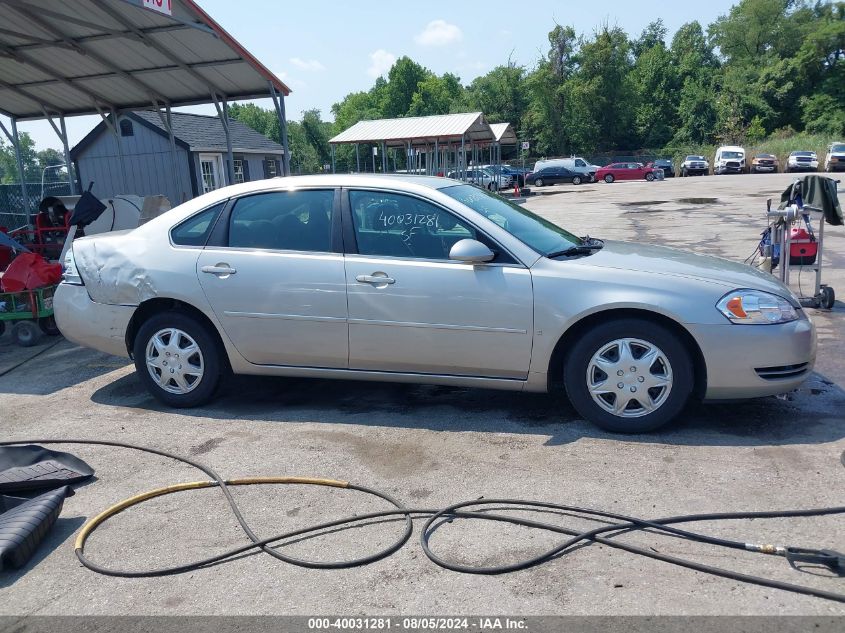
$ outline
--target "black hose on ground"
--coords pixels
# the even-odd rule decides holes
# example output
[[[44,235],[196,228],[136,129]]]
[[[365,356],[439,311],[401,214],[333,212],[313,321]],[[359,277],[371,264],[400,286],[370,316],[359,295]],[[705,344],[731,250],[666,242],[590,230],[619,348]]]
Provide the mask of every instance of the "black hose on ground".
[[[89,521],[81,530],[75,544],[77,557],[84,566],[100,574],[123,577],[155,577],[189,572],[230,559],[253,549],[258,549],[287,563],[309,568],[338,569],[360,566],[386,558],[402,548],[411,537],[414,518],[426,519],[420,537],[421,547],[431,561],[444,568],[463,573],[480,574],[501,574],[525,569],[551,560],[571,552],[579,545],[597,543],[704,573],[738,581],[845,603],[845,595],[711,566],[625,543],[614,537],[633,531],[645,531],[726,548],[784,556],[796,570],[796,561],[825,566],[834,573],[845,576],[845,555],[827,550],[812,550],[769,545],[758,545],[715,537],[678,528],[672,525],[692,522],[755,519],[792,518],[845,514],[845,507],[755,512],[703,513],[647,520],[588,508],[553,503],[511,499],[481,499],[457,503],[442,509],[409,509],[385,493],[370,488],[336,480],[289,477],[258,477],[246,479],[225,480],[206,464],[166,451],[127,443],[101,440],[49,439],[0,442],[0,446],[27,444],[69,444],[103,446],[136,450],[175,460],[194,467],[206,474],[211,480],[174,485],[140,494],[115,505]],[[182,565],[152,570],[137,571],[105,568],[89,560],[84,553],[85,541],[96,528],[109,518],[128,508],[158,496],[209,487],[219,487],[236,519],[251,542],[213,556]],[[268,538],[259,538],[247,523],[230,491],[230,486],[271,484],[316,485],[354,490],[380,498],[392,505],[392,509],[328,521]],[[571,537],[542,554],[508,565],[485,567],[457,563],[444,559],[432,550],[430,542],[432,535],[446,524],[461,519],[494,521],[554,532]],[[322,562],[306,560],[282,554],[271,544],[296,537],[315,536],[327,529],[348,527],[377,519],[401,520],[404,524],[403,534],[391,544],[370,555],[351,560]],[[470,509],[486,506],[496,509],[542,512],[570,513],[601,519],[605,524],[592,530],[580,531],[554,524],[514,516]]]

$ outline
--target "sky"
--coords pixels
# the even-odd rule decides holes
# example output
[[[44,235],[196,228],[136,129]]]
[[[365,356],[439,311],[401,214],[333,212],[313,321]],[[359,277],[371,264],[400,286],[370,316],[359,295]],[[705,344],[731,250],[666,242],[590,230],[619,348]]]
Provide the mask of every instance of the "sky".
[[[531,69],[548,48],[547,34],[557,24],[573,26],[578,33],[590,34],[604,22],[622,27],[632,38],[640,34],[649,22],[662,17],[671,37],[682,24],[696,19],[705,26],[730,10],[733,0],[654,4],[624,0],[606,0],[599,2],[486,0],[482,2],[428,0],[421,2],[370,0],[345,1],[235,0],[199,0],[199,4],[219,23],[293,90],[286,102],[288,120],[300,120],[302,111],[319,107],[325,120],[332,120],[331,107],[348,93],[370,89],[377,76],[387,73],[394,59],[406,55],[438,74],[450,72],[459,76],[464,84],[510,59]],[[18,128],[31,134],[38,149],[61,146],[57,136],[47,122],[21,122]],[[99,117],[75,117],[67,119],[70,145],[77,144],[99,121]],[[213,105],[183,109],[195,113],[216,114]],[[255,102],[266,108],[273,108],[269,99]]]

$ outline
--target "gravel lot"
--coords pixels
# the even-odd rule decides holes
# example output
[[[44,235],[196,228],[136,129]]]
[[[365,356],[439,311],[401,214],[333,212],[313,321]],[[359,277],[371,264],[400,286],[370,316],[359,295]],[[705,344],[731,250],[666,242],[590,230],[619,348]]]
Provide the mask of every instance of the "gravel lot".
[[[810,311],[820,330],[818,373],[790,398],[691,407],[680,423],[662,433],[636,437],[610,436],[581,421],[562,396],[504,393],[437,387],[284,379],[236,379],[211,406],[189,411],[164,410],[143,391],[126,360],[84,350],[65,342],[27,350],[15,347],[7,334],[0,341],[0,389],[0,438],[77,438],[114,439],[159,447],[203,460],[228,478],[263,474],[332,477],[378,488],[416,507],[437,507],[480,496],[543,499],[648,517],[700,512],[822,507],[843,504],[845,473],[840,457],[845,447],[845,309],[840,301],[832,312]],[[97,469],[97,481],[78,489],[36,560],[17,573],[0,573],[0,614],[356,614],[779,614],[844,615],[845,605],[711,577],[595,544],[528,571],[494,577],[454,574],[425,559],[416,537],[393,557],[360,569],[318,572],[289,566],[264,555],[246,555],[233,562],[172,578],[129,580],[94,575],[76,562],[72,537],[86,519],[126,496],[167,484],[204,478],[201,474],[165,460],[127,451],[69,447]],[[792,177],[781,175],[688,178],[663,181],[547,187],[526,206],[579,234],[671,245],[741,260],[751,253],[765,225],[765,198],[777,199]],[[157,499],[109,521],[89,542],[88,553],[96,562],[126,568],[150,568],[198,558],[245,541],[218,491],[209,490]],[[256,487],[235,491],[258,534],[267,535],[383,506],[352,491]],[[451,526],[438,533],[433,545],[458,559],[494,565],[521,557],[557,541],[553,535],[497,526]],[[845,593],[845,579],[797,573],[780,558],[741,553],[638,533],[621,538],[670,554],[694,557],[706,563]],[[845,550],[842,517],[699,525],[700,529],[735,539]],[[323,559],[353,558],[400,534],[397,524],[377,524],[291,545],[287,552]],[[845,297],[845,229],[834,227],[826,234],[827,281]],[[554,520],[581,527],[587,524],[560,516]]]

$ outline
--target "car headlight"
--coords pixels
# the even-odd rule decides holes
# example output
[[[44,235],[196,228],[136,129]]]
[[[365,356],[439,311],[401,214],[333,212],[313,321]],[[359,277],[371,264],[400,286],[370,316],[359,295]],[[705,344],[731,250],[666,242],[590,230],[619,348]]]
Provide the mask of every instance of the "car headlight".
[[[746,289],[740,289],[729,293],[721,298],[715,307],[734,324],[773,324],[790,322],[799,319],[799,314],[795,307],[786,299],[777,295],[761,291]]]
[[[63,262],[63,274],[62,276],[64,283],[75,285],[84,285],[84,283],[75,264],[73,249],[72,247],[68,249]]]

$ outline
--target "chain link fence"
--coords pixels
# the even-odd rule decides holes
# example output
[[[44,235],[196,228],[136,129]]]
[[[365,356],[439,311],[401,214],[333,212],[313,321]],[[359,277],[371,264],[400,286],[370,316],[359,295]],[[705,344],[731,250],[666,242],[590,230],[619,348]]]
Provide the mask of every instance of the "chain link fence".
[[[28,224],[30,214],[37,212],[40,203],[44,196],[63,196],[70,195],[70,184],[66,181],[60,182],[44,182],[42,190],[42,182],[26,182],[27,200],[24,201],[20,183],[8,184],[0,184],[0,226],[10,230],[22,227]]]

